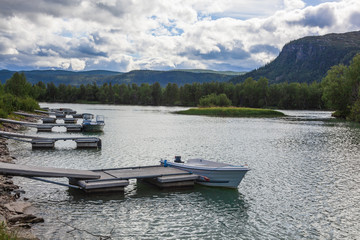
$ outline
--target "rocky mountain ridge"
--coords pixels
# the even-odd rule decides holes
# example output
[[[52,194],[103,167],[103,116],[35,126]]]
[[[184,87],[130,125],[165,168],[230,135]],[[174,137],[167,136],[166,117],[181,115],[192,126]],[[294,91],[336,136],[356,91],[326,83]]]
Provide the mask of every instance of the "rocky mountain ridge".
[[[305,82],[309,83],[315,81],[320,81],[326,74],[326,73],[332,66],[340,64],[348,65],[352,58],[358,53],[360,53],[360,31],[352,32],[338,34],[329,34],[322,36],[310,36],[295,40],[290,42],[284,46],[278,57],[268,64],[264,66],[240,76],[235,77],[229,81],[231,81],[235,83],[244,81],[246,78],[251,77],[256,80],[262,77],[268,78],[270,83],[293,82]]]

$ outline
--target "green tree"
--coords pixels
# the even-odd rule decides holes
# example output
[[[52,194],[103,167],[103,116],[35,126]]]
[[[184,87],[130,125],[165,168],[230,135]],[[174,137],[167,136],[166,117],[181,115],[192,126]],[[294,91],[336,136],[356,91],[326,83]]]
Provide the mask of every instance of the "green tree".
[[[168,83],[164,91],[163,96],[163,103],[166,105],[171,105],[169,106],[178,105],[180,96],[179,89],[176,83]]]
[[[45,101],[46,93],[46,85],[41,81],[36,84],[32,86],[30,93],[31,97],[38,100],[39,101]]]
[[[139,104],[144,105],[151,105],[152,103],[152,92],[151,88],[148,83],[142,83],[139,89]]]
[[[264,77],[261,77],[257,82],[255,88],[256,94],[255,92],[258,101],[257,102],[257,107],[262,107],[267,106],[268,92],[268,79]]]
[[[59,97],[57,97],[58,93],[57,95],[58,90],[53,82],[47,84],[46,95],[46,101],[52,102],[56,102],[57,98]]]
[[[12,94],[16,96],[22,97],[29,96],[31,88],[31,84],[27,81],[24,73],[21,73],[15,72],[12,77],[6,81],[5,86],[5,92]]]
[[[323,90],[323,94],[322,98],[326,104],[328,108],[337,110],[336,116],[344,118],[349,114],[350,108],[350,93],[351,93],[349,84],[345,77],[345,72],[347,67],[343,65],[336,65],[331,68],[327,73],[326,77],[322,81]]]
[[[162,98],[162,93],[161,84],[160,86],[159,82],[154,82],[156,83],[152,84],[151,89],[152,92],[151,93],[153,101],[153,105],[158,106],[161,104]]]

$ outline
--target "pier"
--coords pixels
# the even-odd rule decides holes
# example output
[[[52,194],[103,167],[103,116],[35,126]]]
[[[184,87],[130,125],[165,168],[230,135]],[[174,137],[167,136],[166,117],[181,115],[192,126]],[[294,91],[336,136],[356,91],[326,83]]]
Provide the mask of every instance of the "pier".
[[[57,123],[58,118],[59,119],[63,121],[63,123],[68,124],[76,124],[79,118],[82,118],[82,114],[73,114],[77,117],[76,118],[72,115],[74,117],[69,118],[65,117],[66,116],[60,115],[64,118],[51,117],[46,117],[41,115],[31,114],[23,112],[12,112],[15,114],[22,116],[28,117],[37,118],[42,120],[43,124],[48,123]]]
[[[65,141],[75,141],[77,145],[77,148],[95,148],[100,149],[102,146],[101,139],[96,137],[57,137],[49,138],[34,136],[20,134],[1,131],[0,132],[0,137],[17,140],[19,141],[28,142],[32,144],[32,148],[35,149],[45,149],[43,148],[51,149],[55,148],[55,142],[60,140]]]
[[[29,122],[20,121],[7,119],[0,118],[0,122],[6,123],[17,124],[22,125],[28,127],[37,128],[37,131],[42,132],[51,132],[54,126],[55,127],[65,127],[68,132],[81,132],[82,130],[82,125],[80,124],[76,124],[56,123],[52,124],[52,123],[41,124]]]
[[[73,110],[69,109],[54,109],[50,110],[46,110],[48,111],[42,110],[33,110],[38,113],[47,114],[49,116],[53,116],[58,119],[66,118],[67,115],[71,115],[74,118],[78,119],[83,117],[83,114],[80,114]]]
[[[91,193],[104,192],[123,192],[126,186],[128,186],[130,179],[142,180],[155,185],[161,188],[168,188],[187,187],[194,186],[195,180],[199,178],[199,176],[186,171],[160,165],[150,166],[144,166],[120,168],[89,170],[80,170],[60,168],[54,168],[13,164],[0,162],[0,174],[5,175],[28,177],[37,180],[83,190],[83,191]],[[46,179],[42,179],[41,177],[54,178],[64,177],[69,179],[69,184],[66,184]]]

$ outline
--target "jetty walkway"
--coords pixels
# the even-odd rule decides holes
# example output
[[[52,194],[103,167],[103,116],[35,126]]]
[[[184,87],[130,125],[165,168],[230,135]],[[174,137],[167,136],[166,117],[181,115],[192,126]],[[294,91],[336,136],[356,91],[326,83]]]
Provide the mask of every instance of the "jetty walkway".
[[[33,149],[38,148],[54,148],[55,146],[55,142],[60,140],[65,141],[75,141],[77,145],[77,148],[101,148],[102,144],[100,138],[94,137],[53,137],[49,138],[36,136],[33,136],[21,134],[2,131],[0,131],[0,137],[31,143]]]
[[[54,168],[4,163],[0,162],[0,174],[7,175],[27,177],[37,180],[83,190],[83,191],[92,193],[97,192],[103,192],[124,191],[124,188],[129,185],[129,180],[132,179],[142,180],[163,188],[186,187],[194,185],[195,181],[199,176],[183,170],[169,167],[165,167],[161,165],[119,168],[90,170],[80,170],[60,168]],[[41,177],[54,178],[64,177],[69,179],[69,184],[65,184],[63,183],[41,178]]]
[[[28,127],[37,128],[37,131],[42,132],[51,132],[53,127],[65,127],[68,132],[78,132],[82,131],[82,125],[80,124],[72,124],[62,123],[58,123],[50,124],[52,123],[41,124],[29,122],[13,120],[8,119],[0,118],[0,122],[13,124],[17,124],[22,125]]]
[[[23,112],[13,112],[13,113],[21,116],[30,117],[34,118],[39,119],[43,122],[41,123],[58,123],[57,120],[63,121],[63,123],[68,124],[75,124],[77,123],[79,118],[82,118],[82,114],[81,113],[80,117],[74,118],[75,117],[68,118],[67,119],[65,115],[63,118],[60,118],[54,117],[39,115],[35,114],[31,114]]]

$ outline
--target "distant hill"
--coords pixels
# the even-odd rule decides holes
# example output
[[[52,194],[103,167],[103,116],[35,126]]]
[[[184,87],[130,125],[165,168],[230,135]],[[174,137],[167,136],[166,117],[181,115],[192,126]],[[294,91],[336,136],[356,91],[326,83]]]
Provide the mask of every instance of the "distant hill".
[[[305,82],[309,83],[315,81],[320,81],[326,74],[326,73],[332,66],[340,64],[348,65],[350,61],[355,55],[356,53],[360,53],[360,31],[359,31],[340,34],[329,34],[322,36],[315,36],[305,37],[291,42],[285,45],[277,58],[270,63],[258,69],[252,71],[240,76],[235,77],[229,81],[236,83],[244,81],[246,78],[251,77],[256,80],[262,77],[268,78],[270,83],[291,82]]]
[[[228,81],[236,75],[242,74],[244,73],[228,72],[220,72],[208,70],[200,70],[192,69],[190,70],[153,71],[151,70],[136,70],[125,73],[100,70],[92,71],[86,71],[78,72],[59,70],[43,70],[23,71],[27,79],[30,83],[34,84],[40,81],[47,83],[52,82],[56,85],[62,84],[78,86],[82,85],[91,84],[95,81],[99,86],[105,83],[120,84],[124,83],[129,84],[135,83],[139,85],[146,83],[152,84],[158,81],[162,86],[166,86],[169,83],[176,83],[181,86],[187,83],[191,84],[191,83],[196,82],[200,83],[213,81],[224,82]],[[0,70],[0,81],[3,83],[13,75],[16,71]]]

